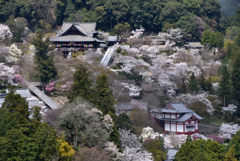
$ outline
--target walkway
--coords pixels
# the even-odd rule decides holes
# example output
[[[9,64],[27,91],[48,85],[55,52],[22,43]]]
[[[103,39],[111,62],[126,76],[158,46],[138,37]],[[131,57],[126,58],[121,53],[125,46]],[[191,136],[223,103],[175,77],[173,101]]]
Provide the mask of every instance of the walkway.
[[[28,89],[30,90],[35,94],[46,104],[52,109],[56,109],[60,108],[56,103],[43,92],[36,87],[34,83],[30,82],[26,83]]]

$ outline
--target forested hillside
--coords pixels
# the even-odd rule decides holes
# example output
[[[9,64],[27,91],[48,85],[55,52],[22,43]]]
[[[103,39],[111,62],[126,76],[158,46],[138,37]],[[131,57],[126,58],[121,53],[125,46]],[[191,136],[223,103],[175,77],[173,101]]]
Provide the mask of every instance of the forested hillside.
[[[55,1],[51,0],[28,0],[24,1],[18,0],[12,0],[8,1],[1,1],[0,10],[0,22],[4,22],[12,18],[22,17],[26,20],[22,20],[32,29],[43,28],[49,31],[57,25],[61,25],[65,20],[70,22],[75,21],[79,22],[82,21],[87,22],[96,21],[100,30],[109,30],[119,23],[123,22],[127,22],[131,25],[132,29],[142,26],[148,31],[165,31],[171,27],[180,28],[185,28],[188,33],[192,35],[191,40],[199,40],[201,36],[202,31],[207,28],[211,28],[214,30],[222,30],[221,25],[219,25],[221,16],[221,7],[218,0],[174,0],[170,1],[166,0],[120,0],[59,0]]]

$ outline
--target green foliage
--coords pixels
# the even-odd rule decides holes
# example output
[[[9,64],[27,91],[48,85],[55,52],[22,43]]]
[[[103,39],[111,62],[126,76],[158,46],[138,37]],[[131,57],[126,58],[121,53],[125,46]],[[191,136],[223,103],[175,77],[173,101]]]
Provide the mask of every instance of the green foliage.
[[[201,7],[203,10],[204,16],[208,17],[209,19],[213,19],[217,22],[219,22],[221,15],[221,6],[218,0],[201,0],[200,3]]]
[[[116,53],[120,53],[122,50],[121,46],[120,48],[119,46],[116,51],[118,52]]]
[[[198,21],[196,16],[190,13],[188,13],[185,15],[180,17],[178,21],[175,23],[175,27],[179,28],[184,29],[185,33],[187,34],[187,38],[191,41],[193,41],[200,40],[201,34],[200,35],[201,30],[199,28],[200,25]]]
[[[18,124],[15,125],[16,127],[22,125],[22,124],[26,124],[29,120],[30,111],[29,113],[28,108],[28,103],[18,94],[14,94],[14,90],[11,90],[9,94],[5,97],[5,100],[3,104],[2,105],[1,109],[8,111],[5,113],[11,113],[12,119],[16,121]]]
[[[235,157],[235,151],[233,147],[231,146],[230,150],[225,154],[225,156],[224,161],[237,161],[237,159]]]
[[[205,30],[204,29],[203,34],[201,40],[201,44],[205,46],[211,45],[210,44],[210,38],[212,34],[211,30],[209,29]]]
[[[239,34],[235,37],[234,42],[234,44],[239,47],[240,47],[240,34]]]
[[[228,27],[226,31],[226,37],[230,39],[231,40],[233,40],[236,36],[240,34],[240,26],[235,26],[231,27]]]
[[[175,23],[180,17],[184,15],[184,8],[182,4],[178,2],[174,1],[168,1],[162,10],[160,16],[160,20],[163,22]]]
[[[114,30],[115,34],[119,35],[118,36],[123,34],[125,32],[126,33],[127,32],[131,33],[130,32],[131,27],[128,22],[122,23],[124,22],[120,23],[114,26]]]
[[[117,147],[118,148],[120,149],[121,147],[121,143],[120,134],[118,130],[117,129],[116,124],[114,124],[113,129],[113,131],[110,135],[110,141],[114,142],[114,143]]]
[[[153,154],[154,161],[164,161],[166,159],[166,155],[164,146],[164,142],[163,138],[159,137],[155,139],[150,139],[145,141],[143,144],[143,148]]]
[[[219,160],[223,160],[224,156],[224,149],[223,145],[220,144],[215,141],[209,140],[204,140],[200,138],[198,140],[190,142],[189,141],[183,144],[182,145],[178,152],[175,156],[175,160],[178,161],[184,160],[186,161],[197,160],[195,161],[201,160],[208,161]]]
[[[231,83],[233,88],[233,92],[234,98],[238,101],[240,101],[240,79],[239,75],[240,71],[240,52],[238,51],[233,57],[232,62],[233,60],[232,65],[231,81]]]
[[[202,9],[200,5],[200,1],[198,0],[183,0],[183,4],[185,9],[192,13],[197,15],[201,15]]]
[[[226,107],[225,101],[227,102],[229,100],[231,92],[230,79],[229,81],[230,76],[226,65],[223,65],[222,70],[222,78],[219,84],[218,94],[222,99],[224,103],[224,107]]]
[[[221,49],[224,45],[224,38],[222,33],[220,32],[214,32],[211,36],[209,42],[210,40],[210,48],[217,47],[219,49]]]
[[[202,102],[199,101],[195,102],[192,106],[188,107],[193,110],[199,115],[205,118],[205,115],[206,117],[210,115],[209,114],[207,111],[207,108],[205,104]]]
[[[208,29],[209,30],[205,30],[203,33],[202,39],[201,40],[201,44],[207,46],[209,46],[211,48],[217,48],[219,49],[223,48],[224,44],[224,38],[222,33],[220,32],[213,32],[213,33]]]
[[[114,98],[111,90],[109,81],[107,75],[104,73],[103,73],[97,77],[97,81],[95,87],[95,92],[96,90],[94,103],[97,108],[102,111],[104,115],[110,112],[114,114],[115,114],[115,107],[114,109],[115,100]]]
[[[0,109],[1,116],[0,123],[0,130],[1,128],[0,137],[0,160],[40,160],[38,161],[50,160],[56,153],[57,138],[56,131],[45,123],[41,122],[41,118],[39,116],[39,108],[35,107],[33,118],[29,118],[30,114],[28,110],[28,105],[26,101],[18,94],[14,94],[12,89],[11,91],[7,96],[4,102],[2,107]]]
[[[82,66],[75,72],[73,78],[74,76],[74,81],[72,86],[70,90],[68,95],[67,96],[70,101],[72,101],[77,97],[79,96],[83,98],[84,99],[91,101],[93,97],[93,95],[92,91],[93,91],[91,87],[92,86],[92,82],[89,78],[90,73],[87,70],[84,66]]]
[[[121,22],[127,22],[134,28],[138,28],[142,26],[148,31],[165,31],[170,28],[183,16],[187,14],[192,14],[202,18],[207,24],[213,28],[220,28],[219,21],[221,17],[221,7],[218,0],[173,0],[169,1],[163,0],[151,0],[147,1],[137,0],[85,0],[87,1],[79,0],[67,0],[45,1],[32,1],[28,0],[24,1],[16,0],[6,1],[2,1],[0,8],[0,21],[5,22],[11,15],[15,16],[12,18],[23,17],[28,21],[30,29],[35,29],[41,26],[40,20],[47,22],[42,27],[48,30],[57,25],[62,25],[63,21],[86,22],[94,21],[97,22],[99,28],[103,30],[113,30],[113,27]],[[238,16],[235,16],[234,23],[232,24],[237,24]],[[187,28],[190,31],[190,27],[182,25],[183,29]],[[196,31],[195,27],[191,31]],[[191,25],[193,21],[191,19]]]
[[[45,84],[52,80],[54,80],[57,76],[57,70],[55,66],[54,67],[53,55],[49,56],[47,54],[50,50],[51,52],[51,48],[49,47],[50,43],[47,38],[47,40],[45,41],[43,41],[43,34],[41,33],[39,33],[35,36],[37,37],[33,39],[32,43],[35,47],[37,51],[35,55],[35,61],[36,69],[38,72],[39,77],[41,82]]]
[[[231,151],[232,147],[234,149],[235,153],[235,157],[239,159],[240,157],[240,131],[238,131],[233,137],[230,141],[227,146],[227,151]]]
[[[166,22],[163,27],[162,30],[164,32],[165,32],[169,29],[173,28],[173,25],[168,22]]]
[[[235,15],[233,22],[233,25],[235,25],[239,27],[240,27],[240,10],[239,8]]]
[[[120,115],[116,117],[116,121],[115,121],[117,129],[123,129],[132,130],[132,127],[130,118],[127,114],[123,113],[121,114]]]
[[[196,94],[199,90],[199,88],[197,80],[193,72],[192,75],[191,75],[189,80],[188,89],[191,93]]]
[[[24,17],[23,19],[19,18],[18,18],[14,20],[14,17],[12,16],[10,16],[8,20],[7,22],[6,20],[6,24],[9,26],[10,30],[13,34],[13,36],[12,41],[15,42],[19,42],[21,41],[21,37],[24,32],[25,28],[27,25],[25,21],[24,22]]]
[[[110,21],[113,19],[117,21],[117,23],[118,25],[120,21],[121,23],[121,19],[123,19],[123,18],[127,13],[129,9],[129,6],[126,0],[120,0],[122,1],[116,0],[106,0],[105,4],[104,5],[105,8],[108,14],[106,15],[111,17],[109,17]],[[111,21],[110,24],[112,23]]]

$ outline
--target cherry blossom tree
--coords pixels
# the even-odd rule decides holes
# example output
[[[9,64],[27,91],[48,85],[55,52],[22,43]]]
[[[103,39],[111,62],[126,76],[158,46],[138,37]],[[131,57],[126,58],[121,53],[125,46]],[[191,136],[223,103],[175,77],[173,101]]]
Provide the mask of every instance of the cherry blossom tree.
[[[17,83],[21,83],[19,84],[24,85],[26,81],[25,80],[22,76],[23,75],[17,74],[15,74],[14,77],[14,82]]]
[[[138,56],[138,55],[140,52],[138,48],[130,48],[126,50],[128,54],[128,55],[133,56]]]
[[[11,39],[13,36],[12,31],[11,33],[10,29],[7,25],[1,24],[0,25],[0,41],[7,39]]]
[[[182,40],[183,36],[183,33],[181,29],[171,29],[167,30],[167,33],[159,33],[158,36],[166,39],[172,41],[176,42]]]
[[[124,155],[123,153],[119,152],[119,150],[116,145],[112,142],[107,142],[103,145],[105,146],[104,150],[108,152],[108,154],[109,152],[111,156],[112,158],[112,159],[117,161],[118,160],[122,160],[122,159]]]
[[[143,28],[139,28],[141,29],[137,29],[134,31],[135,30],[131,31],[132,36],[130,36],[130,39],[135,39],[139,38],[144,34],[142,33],[146,30]]]
[[[123,88],[127,88],[129,91],[129,96],[134,97],[138,97],[140,94],[141,88],[139,88],[139,87],[132,84],[127,83],[123,83],[121,84],[125,87]]]
[[[227,112],[231,114],[231,115],[236,112],[237,108],[237,106],[233,104],[229,104],[227,107],[222,107],[222,112],[225,114]]]
[[[14,69],[10,67],[5,65],[4,63],[0,63],[0,72],[1,70],[0,75],[0,80],[4,81],[5,82],[12,83],[13,79],[14,79],[14,75],[15,71]]]
[[[219,130],[220,136],[227,139],[231,139],[233,135],[235,135],[237,132],[238,131],[240,130],[240,126],[238,124],[228,123],[222,123],[222,124]]]
[[[55,89],[54,85],[55,87],[55,82],[53,82],[55,81],[51,82],[47,85],[45,86],[45,90],[48,92],[53,92],[51,91],[55,90]]]
[[[121,142],[124,156],[123,156],[122,160],[128,161],[132,160],[130,161],[152,161],[152,154],[142,149],[142,145],[138,140],[137,136],[129,131],[131,130],[125,130],[121,129],[119,130],[120,134]]]

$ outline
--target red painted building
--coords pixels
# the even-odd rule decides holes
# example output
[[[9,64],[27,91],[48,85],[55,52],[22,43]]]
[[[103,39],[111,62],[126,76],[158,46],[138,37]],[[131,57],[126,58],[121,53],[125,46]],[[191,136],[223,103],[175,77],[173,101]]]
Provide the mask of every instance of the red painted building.
[[[203,119],[203,118],[194,112],[194,111],[187,108],[181,103],[173,103],[162,109],[161,116],[155,117],[158,119],[164,121],[164,129],[165,133],[174,132],[175,132],[178,134],[183,134],[190,135],[196,133],[198,133],[199,127],[199,121]]]

